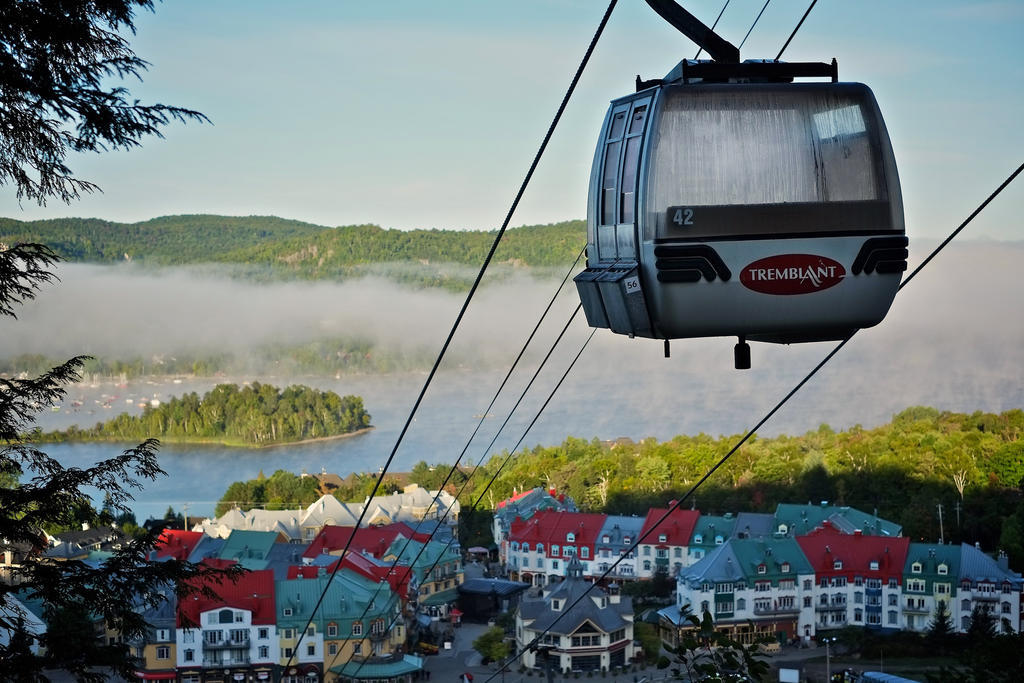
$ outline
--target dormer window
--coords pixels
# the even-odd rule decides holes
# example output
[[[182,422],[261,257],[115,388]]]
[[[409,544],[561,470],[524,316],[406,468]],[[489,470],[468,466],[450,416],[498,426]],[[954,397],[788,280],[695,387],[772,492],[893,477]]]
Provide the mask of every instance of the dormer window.
[[[922,569],[922,565],[918,562],[914,562],[911,566],[911,569],[912,573],[921,573]]]
[[[602,537],[602,541],[605,545],[606,544],[610,543],[610,538],[607,534]]]
[[[944,576],[948,574],[948,566],[945,564],[941,564],[939,565],[938,566],[937,573]]]
[[[767,569],[766,565],[762,563],[758,565],[757,569],[757,573],[761,575],[762,575],[766,574],[767,570]]]
[[[665,543],[667,540],[667,535],[665,534],[659,534],[659,538],[658,536],[659,543]]]
[[[285,607],[284,609],[283,607],[283,616],[288,617],[292,616],[293,614],[293,609],[289,607]]]
[[[778,532],[783,535],[788,533],[788,526],[785,524],[780,524],[778,527]]]
[[[870,570],[877,571],[879,568],[879,562],[876,560],[872,560],[869,566]]]
[[[624,544],[626,545],[630,545],[631,543],[631,538],[628,536],[624,536],[623,541]]]
[[[536,545],[536,550],[539,554],[544,552],[544,546],[541,542]]]
[[[783,562],[781,566],[781,571],[784,573],[789,573],[791,569],[791,565],[787,562]]]
[[[518,552],[519,548],[519,543],[514,541],[511,545],[512,549],[514,552]]]
[[[580,553],[581,557],[585,558],[589,558],[589,547],[583,545],[580,549]]]
[[[530,544],[528,543],[524,543],[522,547],[522,550],[525,552],[529,552],[530,550]]]
[[[718,545],[722,545],[724,541],[724,537],[721,535],[716,535],[715,538],[715,544]]]
[[[700,534],[695,534],[693,538],[694,545],[695,544],[702,544],[703,540],[702,535]]]
[[[843,568],[843,564],[841,560],[835,560],[833,563],[833,569],[836,570],[840,570]]]
[[[573,532],[568,532],[566,535],[566,542],[569,543],[574,543],[575,541],[575,536]]]
[[[555,611],[561,611],[561,600],[559,599],[553,599],[551,603],[552,609]]]
[[[560,547],[557,545],[552,545],[551,548],[551,554],[556,557],[560,555]]]

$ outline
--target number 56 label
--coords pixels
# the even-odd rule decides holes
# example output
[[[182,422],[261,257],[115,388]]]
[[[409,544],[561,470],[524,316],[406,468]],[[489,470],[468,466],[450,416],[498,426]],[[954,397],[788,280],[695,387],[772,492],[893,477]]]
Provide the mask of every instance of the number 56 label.
[[[694,210],[689,207],[670,207],[667,211],[668,221],[676,226],[683,227],[694,225]]]

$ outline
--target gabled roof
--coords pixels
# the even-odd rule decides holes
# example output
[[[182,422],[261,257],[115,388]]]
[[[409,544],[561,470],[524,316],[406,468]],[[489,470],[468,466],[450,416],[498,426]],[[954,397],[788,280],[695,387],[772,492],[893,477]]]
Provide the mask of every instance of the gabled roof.
[[[733,549],[732,543],[727,541],[722,545],[716,547],[698,561],[689,567],[682,569],[677,576],[677,582],[684,583],[692,589],[696,589],[703,583],[716,583],[745,581],[746,577],[742,564]]]
[[[624,516],[608,515],[597,536],[596,547],[601,548],[606,548],[612,551],[617,551],[633,545],[640,536],[645,522],[645,518],[634,516]],[[606,536],[608,541],[604,542]]]
[[[888,579],[892,578],[901,579],[910,543],[908,538],[892,538],[859,534],[850,535],[841,532],[827,521],[809,534],[795,537],[817,576],[838,576]],[[838,561],[840,569],[835,568]],[[876,569],[871,568],[874,561]]]
[[[718,545],[715,538],[720,537],[724,541],[732,536],[736,523],[736,518],[730,514],[725,516],[711,515],[701,515],[694,526],[692,535],[688,541],[689,545],[696,546],[713,546]],[[700,535],[700,542],[696,539]]]
[[[761,580],[770,580],[774,583],[781,579],[796,579],[797,575],[813,574],[813,570],[799,544],[793,538],[774,538],[772,539],[732,539],[727,542],[732,548],[748,581]],[[765,569],[763,574],[757,570],[763,565]],[[789,571],[783,572],[784,565],[788,565]]]
[[[917,576],[927,579],[944,578],[954,582],[960,575],[961,548],[957,546],[938,544],[916,543],[910,543],[902,572],[909,578]],[[947,568],[945,575],[939,575],[938,570],[940,564],[945,564]],[[916,573],[912,571],[914,563],[920,563],[922,572]]]
[[[593,547],[605,522],[606,514],[567,512],[551,510],[541,510],[528,520],[517,520],[512,523],[509,535],[510,540],[534,544],[540,542],[545,544],[545,552],[550,554],[550,545],[565,545],[568,533],[574,534],[575,541],[567,542],[572,545]]]
[[[429,534],[417,533],[408,525],[402,522],[392,524],[376,527],[363,527],[356,529],[351,526],[324,526],[302,556],[309,558],[322,554],[340,551],[349,543],[349,551],[366,552],[378,557],[383,555],[398,536],[427,541]]]
[[[825,503],[819,505],[807,504],[795,504],[779,503],[775,514],[776,530],[780,524],[785,524],[788,535],[803,535],[822,525],[827,519],[839,530],[849,534],[859,529],[864,535],[899,537],[902,533],[902,526],[871,514],[846,506],[836,506]]]
[[[169,529],[165,529],[161,533],[154,547],[156,559],[171,558],[181,561],[187,560],[204,535],[200,532]]]
[[[687,546],[700,517],[700,513],[695,510],[677,508],[669,512],[669,508],[651,508],[646,516],[642,529],[642,534],[646,534],[643,543],[649,545]],[[663,542],[659,540],[663,534],[667,539]]]
[[[217,596],[213,598],[197,593],[179,601],[177,625],[180,629],[186,627],[185,618],[193,624],[199,624],[201,614],[210,610],[227,607],[249,611],[252,616],[252,623],[258,625],[275,625],[275,589],[273,572],[269,570],[257,570],[243,573],[237,582],[226,580],[219,583],[211,579],[206,582],[206,586]],[[221,560],[207,563],[222,566],[231,562]]]
[[[566,635],[572,634],[585,623],[589,622],[606,633],[623,628],[632,620],[633,610],[631,598],[622,596],[617,604],[609,600],[606,592],[598,587],[593,587],[581,577],[582,566],[575,558],[569,562],[567,578],[552,587],[540,597],[524,594],[520,602],[520,614],[523,620],[529,622],[530,629],[539,631],[546,630],[551,633]],[[555,600],[559,601],[559,610],[555,610],[553,604]]]
[[[974,581],[989,581],[997,583],[1009,582],[1019,590],[1022,586],[1022,575],[1010,570],[1006,564],[1006,554],[1001,554],[999,559],[995,559],[985,553],[977,546],[965,543],[960,546],[960,568],[958,578],[962,580],[967,579]]]
[[[226,540],[218,555],[219,559],[235,560],[248,569],[267,569],[270,551],[278,538],[278,533],[271,531],[255,531],[233,530]]]
[[[765,513],[739,512],[736,516],[732,536],[739,538],[755,538],[771,536],[776,531],[774,514]]]

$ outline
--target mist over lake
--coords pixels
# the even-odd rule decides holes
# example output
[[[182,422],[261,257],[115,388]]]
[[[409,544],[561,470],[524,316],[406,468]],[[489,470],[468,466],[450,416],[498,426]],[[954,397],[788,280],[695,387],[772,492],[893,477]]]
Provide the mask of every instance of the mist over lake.
[[[322,333],[357,332],[394,354],[438,349],[462,301],[461,295],[403,288],[381,279],[334,283],[253,284],[211,274],[174,270],[146,271],[116,267],[66,265],[61,268],[62,283],[48,288],[3,328],[0,354],[137,354],[241,350],[272,341],[299,341]],[[954,243],[899,294],[885,322],[861,333],[763,428],[762,434],[803,433],[825,422],[836,428],[882,424],[909,405],[930,405],[943,410],[996,412],[1024,407],[1024,287],[1016,277],[1024,250],[1021,243]],[[664,359],[660,342],[627,339],[600,331],[522,445],[557,444],[570,435],[585,438],[668,438],[680,433],[738,434],[750,427],[834,346],[826,343],[791,346],[752,344],[752,370],[732,370],[732,339],[673,341],[671,358]],[[313,472],[375,471],[383,464],[426,377],[425,372],[329,377],[283,377],[266,367],[258,376],[137,380],[120,387],[108,381],[75,385],[58,411],[39,414],[43,429],[90,424],[136,408],[138,398],[206,391],[218,382],[263,381],[280,386],[295,382],[363,397],[375,428],[368,433],[328,442],[254,450],[166,445],[159,460],[170,475],[149,485],[134,506],[140,519],[189,502],[189,514],[209,514],[229,483],[279,469]],[[484,288],[472,305],[442,371],[437,375],[391,468],[406,471],[419,460],[453,463],[557,283],[523,276]],[[478,462],[498,426],[578,301],[571,289],[559,299],[523,369],[512,380],[463,461]],[[492,452],[513,447],[590,330],[579,316]],[[58,444],[44,448],[67,466],[83,466],[117,451],[112,444]],[[911,241],[911,269],[934,245]]]

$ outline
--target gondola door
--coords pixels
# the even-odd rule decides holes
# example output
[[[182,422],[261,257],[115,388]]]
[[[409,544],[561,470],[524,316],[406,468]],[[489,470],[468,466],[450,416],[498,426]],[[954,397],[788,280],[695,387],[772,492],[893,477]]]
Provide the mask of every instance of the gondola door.
[[[637,217],[638,198],[637,193],[641,154],[652,97],[647,96],[614,103],[608,116],[604,134],[599,144],[588,215],[590,242],[588,246],[588,269],[575,278],[589,324],[594,327],[606,327],[617,333],[635,336],[651,336],[651,323],[642,289],[639,268]]]

